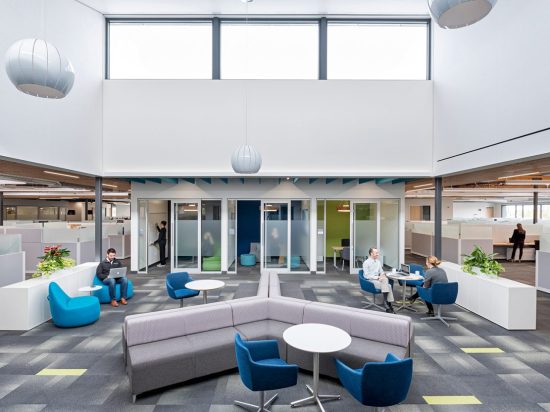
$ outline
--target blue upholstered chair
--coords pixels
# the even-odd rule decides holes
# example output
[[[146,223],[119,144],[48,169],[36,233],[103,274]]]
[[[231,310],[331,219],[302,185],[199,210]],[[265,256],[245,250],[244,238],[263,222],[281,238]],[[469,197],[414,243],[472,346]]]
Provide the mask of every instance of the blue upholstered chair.
[[[381,294],[381,290],[376,288],[373,282],[364,278],[364,272],[361,268],[358,275],[359,283],[361,288],[364,293],[372,293],[372,302],[366,299],[364,303],[366,303],[362,308],[367,309],[373,306],[381,310],[385,311],[385,308],[377,304],[376,303],[376,295]]]
[[[448,327],[450,326],[445,320],[456,320],[456,318],[448,317],[443,317],[441,314],[441,309],[442,305],[455,304],[458,293],[458,282],[453,282],[451,283],[438,283],[429,288],[418,287],[417,290],[420,298],[434,305],[438,305],[437,313],[435,316],[431,317],[422,318],[422,320],[440,320]]]
[[[241,379],[244,385],[252,391],[260,392],[260,401],[259,406],[239,401],[233,402],[238,406],[250,411],[262,411],[267,410],[274,401],[278,395],[277,393],[265,403],[265,391],[279,389],[293,386],[297,384],[298,369],[298,365],[290,365],[280,358],[278,348],[277,340],[251,341],[243,341],[238,333],[235,336],[235,347],[237,363]]]
[[[52,319],[53,322],[56,326],[65,328],[82,326],[96,322],[100,316],[100,305],[98,299],[94,296],[69,297],[56,282],[49,283],[49,293],[48,297]]]
[[[97,297],[100,303],[110,303],[111,301],[109,293],[109,287],[100,280],[95,275],[93,282],[93,286],[100,286],[103,288],[93,292],[93,296]],[[132,298],[134,294],[133,285],[132,281],[128,278],[127,299]],[[116,301],[120,300],[121,297],[120,284],[115,284],[116,296]]]
[[[425,272],[423,266],[418,264],[409,264],[410,270],[410,272],[414,274],[417,270],[419,272],[420,276],[425,277]],[[420,280],[408,280],[404,281],[406,285],[407,286],[412,288],[413,287],[421,287],[423,284],[424,280],[422,279]],[[399,281],[399,283],[401,286],[403,281]],[[405,299],[405,296],[403,296],[403,299]]]
[[[336,365],[339,378],[342,384],[351,395],[363,405],[370,406],[375,408],[395,405],[405,400],[408,394],[412,380],[413,362],[411,358],[401,359],[390,353],[388,353],[384,362],[369,362],[364,365],[363,368],[353,369],[336,359]]]
[[[256,255],[254,254],[241,254],[240,257],[240,262],[241,266],[255,266],[256,264]]]
[[[167,273],[166,280],[166,284],[168,295],[173,299],[180,299],[180,307],[183,307],[183,299],[198,296],[200,292],[196,290],[188,289],[184,286],[189,282],[193,280],[190,275],[186,272]]]

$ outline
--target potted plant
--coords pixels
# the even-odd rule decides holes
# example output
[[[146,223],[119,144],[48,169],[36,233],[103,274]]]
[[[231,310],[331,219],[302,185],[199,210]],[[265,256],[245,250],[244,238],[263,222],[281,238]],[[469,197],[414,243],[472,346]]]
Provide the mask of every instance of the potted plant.
[[[71,267],[75,265],[75,261],[68,257],[71,255],[69,250],[58,245],[55,246],[48,246],[44,248],[44,255],[37,258],[42,259],[42,261],[38,263],[36,271],[32,276],[33,278],[40,277],[48,277],[55,271]]]
[[[495,254],[489,254],[484,252],[479,246],[475,245],[471,254],[464,257],[462,268],[463,272],[469,273],[473,275],[478,274],[483,274],[498,277],[499,274],[505,271],[504,267],[494,259]]]

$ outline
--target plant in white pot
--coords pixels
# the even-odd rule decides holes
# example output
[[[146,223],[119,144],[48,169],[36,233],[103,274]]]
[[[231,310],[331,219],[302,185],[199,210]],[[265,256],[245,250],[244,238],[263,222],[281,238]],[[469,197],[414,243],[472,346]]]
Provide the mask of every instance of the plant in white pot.
[[[464,257],[462,268],[463,272],[469,273],[473,275],[478,274],[484,274],[490,276],[498,277],[499,274],[505,271],[504,267],[494,259],[495,254],[485,253],[479,246],[475,245],[471,254]]]

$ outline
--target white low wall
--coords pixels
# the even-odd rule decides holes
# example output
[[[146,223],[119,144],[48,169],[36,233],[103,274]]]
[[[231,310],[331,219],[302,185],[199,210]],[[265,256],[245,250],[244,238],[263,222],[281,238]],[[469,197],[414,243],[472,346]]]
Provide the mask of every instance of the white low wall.
[[[82,295],[78,290],[80,287],[92,285],[93,280],[97,266],[96,262],[89,262],[71,268],[56,272],[46,279],[37,278],[27,280],[0,288],[0,330],[29,330],[51,319],[50,307],[47,299],[49,283],[55,281],[71,297]]]
[[[0,287],[6,286],[15,283],[20,282],[25,280],[25,252],[17,252],[13,253],[0,255]]]
[[[537,291],[534,287],[504,278],[486,278],[476,275],[471,275],[462,271],[459,265],[449,262],[445,262],[440,265],[446,271],[449,282],[458,282],[459,288],[456,304],[508,330],[536,330],[536,315]]]

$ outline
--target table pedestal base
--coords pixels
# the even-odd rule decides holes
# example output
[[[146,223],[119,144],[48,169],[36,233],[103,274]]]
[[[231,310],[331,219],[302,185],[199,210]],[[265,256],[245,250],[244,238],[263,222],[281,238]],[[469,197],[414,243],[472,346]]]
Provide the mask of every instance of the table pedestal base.
[[[260,394],[260,405],[264,404],[261,406],[251,404],[239,401],[234,401],[235,405],[252,412],[265,412],[265,411],[269,412],[269,408],[278,396],[278,394],[276,394],[270,398],[267,402],[264,403],[265,392],[261,391]]]
[[[203,290],[203,304],[207,304],[207,290]]]
[[[326,412],[322,405],[322,402],[325,402],[335,400],[340,400],[342,395],[321,395],[319,394],[315,395],[313,389],[308,385],[306,385],[307,390],[312,394],[312,396],[299,400],[295,401],[290,404],[292,408],[312,404],[317,404],[321,411]]]

